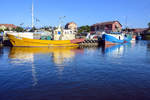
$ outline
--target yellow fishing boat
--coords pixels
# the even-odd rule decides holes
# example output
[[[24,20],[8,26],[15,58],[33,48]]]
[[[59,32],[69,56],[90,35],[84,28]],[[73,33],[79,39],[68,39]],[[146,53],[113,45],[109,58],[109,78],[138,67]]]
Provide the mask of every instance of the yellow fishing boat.
[[[43,47],[58,46],[78,46],[78,43],[83,41],[83,39],[79,39],[67,40],[47,40],[33,39],[21,37],[15,36],[16,35],[7,34],[9,39],[12,44],[12,45],[16,47],[16,46],[23,47]]]
[[[78,46],[79,43],[85,40],[83,39],[75,39],[75,34],[76,34],[75,32],[71,30],[63,29],[60,24],[56,30],[54,30],[54,32],[50,34],[46,34],[43,32],[45,34],[38,34],[35,32],[8,32],[7,35],[9,39],[13,46],[18,47],[42,47],[59,46]],[[34,26],[33,5],[32,3],[32,29]],[[44,39],[43,37],[44,35]]]
[[[18,47],[43,47],[60,46],[78,46],[79,44],[80,43],[84,41],[84,39],[76,39],[75,36],[76,33],[74,31],[66,29],[64,29],[59,25],[57,29],[52,33],[48,32],[39,32],[41,33],[35,32],[10,32],[6,33],[9,39],[13,46]]]

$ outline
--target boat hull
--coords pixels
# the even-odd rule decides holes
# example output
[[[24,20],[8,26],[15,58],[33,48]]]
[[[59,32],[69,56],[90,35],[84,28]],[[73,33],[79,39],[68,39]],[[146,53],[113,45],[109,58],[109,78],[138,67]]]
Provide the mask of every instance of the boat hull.
[[[10,43],[11,42],[13,46],[18,47],[44,47],[59,46],[78,46],[78,44],[76,43],[72,43],[71,40],[43,40],[33,39],[25,38],[17,37],[13,35],[7,34],[9,39],[10,39]]]
[[[131,41],[133,39],[129,36],[128,36],[125,38],[123,38],[124,37],[120,35],[116,36],[118,35],[114,36],[108,34],[104,34],[102,38],[103,42],[103,44],[108,45],[114,45],[118,44],[127,43]],[[119,39],[121,36],[122,39]],[[119,37],[119,38],[118,38],[118,37]]]
[[[142,40],[142,37],[140,36],[136,36],[136,40]]]

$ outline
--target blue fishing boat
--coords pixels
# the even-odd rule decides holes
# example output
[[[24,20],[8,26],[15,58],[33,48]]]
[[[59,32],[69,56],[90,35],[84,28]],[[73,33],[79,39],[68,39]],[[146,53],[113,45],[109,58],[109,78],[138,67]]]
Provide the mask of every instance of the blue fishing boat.
[[[142,36],[141,35],[137,35],[136,38],[136,40],[142,40]]]
[[[104,33],[102,36],[102,40],[105,45],[108,45],[106,44],[110,45],[114,45],[118,44],[127,43],[131,41],[132,39],[132,35],[130,34],[126,34],[118,32],[113,32],[111,33]]]

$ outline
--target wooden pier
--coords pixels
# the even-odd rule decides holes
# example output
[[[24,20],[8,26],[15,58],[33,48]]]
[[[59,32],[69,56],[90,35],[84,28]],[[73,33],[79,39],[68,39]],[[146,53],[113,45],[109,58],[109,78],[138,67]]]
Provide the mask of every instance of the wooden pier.
[[[12,46],[12,43],[11,45],[10,41],[8,37],[4,35],[5,36],[0,36],[0,44],[1,48],[3,46]]]

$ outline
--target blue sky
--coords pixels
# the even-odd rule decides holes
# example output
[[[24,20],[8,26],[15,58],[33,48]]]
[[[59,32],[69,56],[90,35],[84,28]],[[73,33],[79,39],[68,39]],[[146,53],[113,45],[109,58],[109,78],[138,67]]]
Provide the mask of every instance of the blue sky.
[[[41,26],[46,25],[57,26],[59,21],[59,17],[62,16],[66,16],[65,20],[64,18],[64,23],[66,23],[72,21],[77,22],[78,26],[85,25],[90,25],[94,24],[98,22],[110,21],[115,20],[119,20],[123,26],[124,24],[125,26],[125,20],[127,17],[127,24],[128,26],[133,28],[137,28],[141,27],[142,28],[147,27],[147,23],[150,22],[150,0],[34,0],[34,8],[35,12],[34,13],[36,18],[37,18],[41,21],[36,23],[36,26]],[[24,22],[24,26],[28,26],[31,25],[31,8],[32,0],[0,0],[1,4],[0,7],[1,11],[0,16],[0,24],[5,23],[19,25]]]

